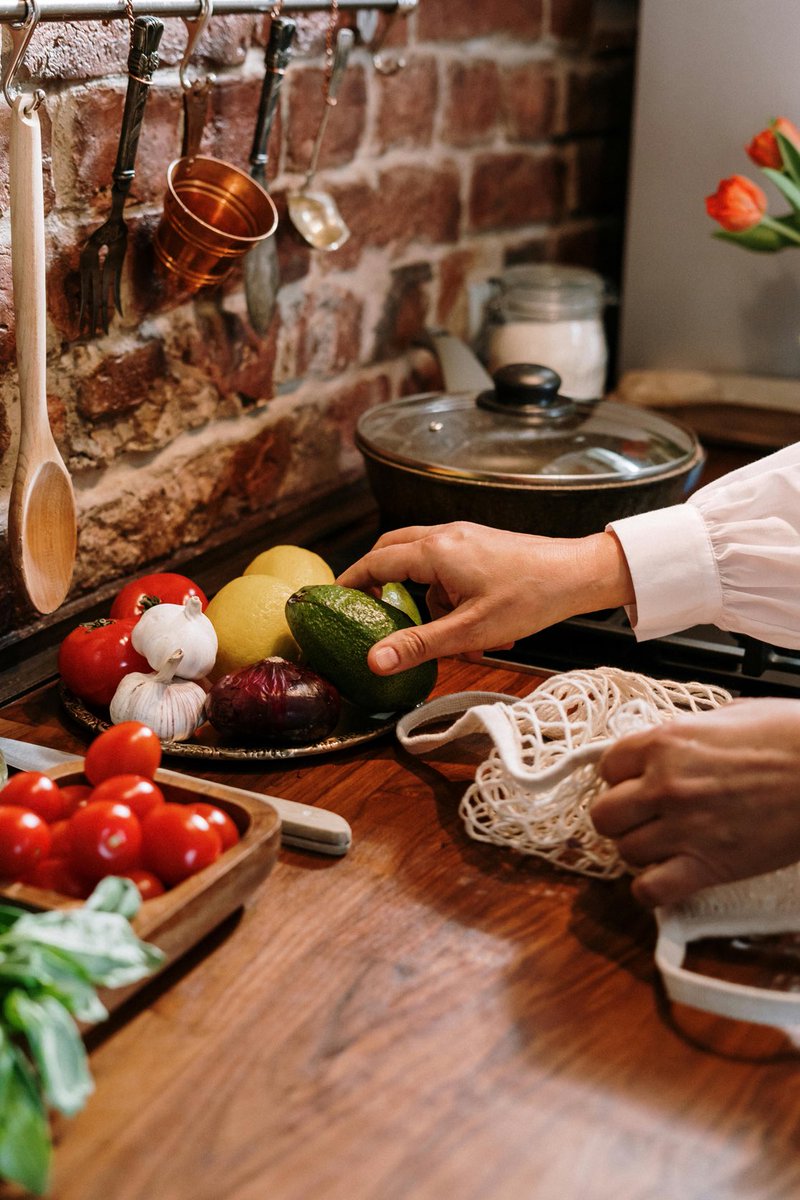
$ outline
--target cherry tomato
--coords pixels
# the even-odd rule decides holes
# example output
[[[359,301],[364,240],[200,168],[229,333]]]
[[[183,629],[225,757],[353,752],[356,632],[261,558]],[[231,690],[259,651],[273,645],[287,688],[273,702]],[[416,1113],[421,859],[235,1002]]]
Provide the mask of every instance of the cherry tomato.
[[[50,827],[51,840],[50,857],[68,859],[71,843],[71,823],[69,819],[65,819],[53,823]]]
[[[114,600],[110,612],[111,618],[138,617],[148,608],[160,603],[171,603],[183,605],[190,596],[199,596],[204,610],[208,603],[207,598],[198,585],[183,575],[171,573],[153,573],[142,577],[125,585]]]
[[[147,726],[135,720],[112,726],[99,735],[90,745],[85,758],[84,773],[93,786],[112,776],[122,774],[135,774],[149,778],[153,777],[161,761],[161,744],[156,734]]]
[[[51,836],[49,827],[38,814],[21,806],[0,806],[0,877],[15,880],[24,880],[40,860],[46,858],[50,852]]]
[[[188,806],[174,803],[167,803],[152,810],[142,822],[142,855],[144,866],[152,871],[168,885],[177,884],[214,862],[223,851],[220,836],[207,820]]]
[[[71,867],[68,861],[61,857],[49,857],[39,861],[34,868],[26,881],[38,887],[47,889],[72,898],[81,899],[87,898],[92,889],[92,885],[81,879]]]
[[[154,898],[165,893],[166,888],[159,878],[153,872],[143,869],[134,869],[122,873],[123,877],[130,879],[135,883],[138,888],[143,900]]]
[[[99,801],[111,801],[127,805],[140,820],[154,807],[164,803],[164,796],[160,788],[149,778],[134,774],[120,774],[103,779],[92,791],[88,803],[93,804]]]
[[[239,832],[232,818],[223,810],[209,803],[198,802],[188,806],[191,811],[198,813],[206,819],[211,826],[219,835],[224,852],[239,841]]]
[[[97,881],[107,875],[114,874],[139,866],[142,841],[142,831],[140,821],[127,805],[106,801],[88,804],[70,818],[70,845],[69,864],[80,876],[91,881]]]
[[[104,707],[108,707],[122,677],[134,670],[147,673],[151,670],[146,659],[134,650],[130,640],[132,630],[138,617],[124,620],[102,619],[80,625],[65,637],[60,646],[58,657],[58,670],[65,685],[88,704]]]
[[[72,815],[79,807],[83,807],[87,801],[92,791],[91,786],[80,784],[75,784],[71,785],[62,785],[61,792],[67,806],[67,816]]]
[[[56,782],[43,773],[32,771],[25,771],[11,777],[0,792],[0,805],[11,805],[28,809],[36,813],[48,823],[59,820],[68,814],[68,804]]]

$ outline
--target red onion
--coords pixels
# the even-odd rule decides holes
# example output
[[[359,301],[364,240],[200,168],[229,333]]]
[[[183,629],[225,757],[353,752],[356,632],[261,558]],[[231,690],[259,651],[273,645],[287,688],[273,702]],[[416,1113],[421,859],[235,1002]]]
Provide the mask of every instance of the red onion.
[[[216,730],[227,737],[268,745],[307,745],[323,739],[333,731],[339,719],[341,698],[333,685],[309,668],[272,656],[223,677],[213,685],[206,699],[207,718]]]

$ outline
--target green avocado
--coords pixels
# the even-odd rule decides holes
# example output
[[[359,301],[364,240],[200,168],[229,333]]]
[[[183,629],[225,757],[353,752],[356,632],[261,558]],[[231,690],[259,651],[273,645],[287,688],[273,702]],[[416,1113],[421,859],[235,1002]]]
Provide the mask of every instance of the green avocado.
[[[436,683],[437,667],[435,662],[428,662],[395,675],[383,677],[375,675],[367,664],[367,655],[372,645],[396,630],[412,627],[417,623],[399,608],[360,591],[333,584],[304,586],[288,598],[285,611],[288,625],[309,666],[330,681],[349,701],[371,713],[388,713],[412,708],[428,696]]]

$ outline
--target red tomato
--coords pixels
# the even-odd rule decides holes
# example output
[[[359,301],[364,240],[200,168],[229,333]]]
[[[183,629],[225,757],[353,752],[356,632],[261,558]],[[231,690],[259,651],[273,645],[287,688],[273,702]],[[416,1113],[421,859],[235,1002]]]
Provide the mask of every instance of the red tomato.
[[[222,852],[222,843],[219,835],[206,819],[183,804],[166,803],[152,810],[142,822],[142,863],[168,885],[177,884],[214,862]]]
[[[133,649],[129,638],[137,618],[123,620],[103,619],[80,625],[65,637],[59,648],[58,669],[64,684],[79,697],[90,704],[105,707],[109,705],[123,676],[133,671],[150,672],[148,661]]]
[[[183,605],[190,596],[199,596],[204,610],[209,602],[202,590],[191,580],[183,575],[170,573],[154,573],[142,577],[125,585],[114,600],[110,612],[111,618],[138,617],[147,609],[159,603],[171,603]]]
[[[134,869],[122,873],[123,877],[132,880],[138,888],[143,900],[151,899],[166,892],[165,886],[155,874],[145,869]]]
[[[28,809],[36,813],[48,823],[59,820],[68,814],[68,805],[57,783],[42,772],[25,771],[11,777],[0,792],[0,805],[11,805]]]
[[[93,804],[99,801],[110,801],[127,805],[140,820],[154,807],[164,803],[164,796],[161,790],[151,779],[135,774],[120,774],[104,779],[91,792],[88,803]]]
[[[72,785],[65,785],[61,787],[61,792],[67,806],[67,816],[72,815],[79,807],[83,807],[88,800],[89,795],[91,794],[92,789],[89,785],[76,784]]]
[[[49,857],[38,862],[26,881],[38,887],[47,889],[72,898],[81,899],[87,898],[91,891],[93,885],[87,883],[75,874],[69,863],[62,857]]]
[[[92,881],[97,881],[107,875],[119,873],[139,866],[142,841],[142,830],[139,820],[129,807],[122,804],[105,801],[90,804],[76,812],[70,820],[70,866],[82,877]]]
[[[50,852],[51,838],[49,827],[38,814],[21,806],[0,806],[0,877],[15,880],[25,879],[40,860],[46,858]]]
[[[223,851],[228,849],[239,841],[239,832],[232,818],[221,809],[208,803],[198,802],[188,806],[191,811],[198,813],[206,819],[213,829],[217,831],[221,841]]]
[[[122,774],[135,774],[149,778],[153,777],[161,761],[161,744],[156,734],[147,726],[139,722],[129,721],[111,727],[99,735],[90,745],[85,758],[84,773],[93,786],[112,776]]]
[[[65,819],[55,822],[50,826],[51,840],[50,857],[68,859],[71,842],[71,823],[69,819]]]

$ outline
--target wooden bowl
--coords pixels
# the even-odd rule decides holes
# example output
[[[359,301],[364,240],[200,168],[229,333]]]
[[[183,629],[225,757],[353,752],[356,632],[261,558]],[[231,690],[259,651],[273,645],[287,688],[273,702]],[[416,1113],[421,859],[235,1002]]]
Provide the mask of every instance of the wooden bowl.
[[[232,818],[240,834],[240,841],[222,854],[216,862],[157,897],[144,901],[132,924],[138,936],[162,949],[166,956],[162,971],[239,908],[243,906],[269,874],[276,859],[280,844],[280,819],[276,810],[266,801],[257,801],[226,785],[187,776],[180,785],[174,782],[174,773],[158,770],[154,777],[168,802],[187,804],[202,802],[216,805]],[[80,906],[82,901],[68,898],[52,891],[16,882],[0,887],[1,898],[32,910],[65,909]],[[78,764],[67,763],[43,772],[63,785],[83,784],[87,782]],[[126,988],[101,991],[101,998],[108,1009],[113,1009],[152,979],[152,975]]]

